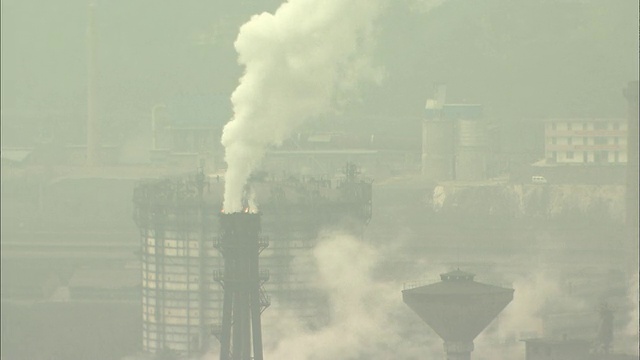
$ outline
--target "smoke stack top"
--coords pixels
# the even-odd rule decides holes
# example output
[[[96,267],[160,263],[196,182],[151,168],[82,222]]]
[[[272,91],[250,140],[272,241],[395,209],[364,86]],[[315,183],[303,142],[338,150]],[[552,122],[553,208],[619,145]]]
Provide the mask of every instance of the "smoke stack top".
[[[355,85],[364,78],[375,79],[377,74],[368,62],[366,55],[371,43],[369,35],[374,21],[380,11],[382,1],[370,0],[290,0],[279,7],[274,14],[264,13],[254,16],[241,27],[235,44],[239,63],[246,68],[238,86],[231,96],[234,114],[232,119],[224,128],[221,142],[225,148],[225,159],[227,166],[223,211],[231,213],[243,211],[242,198],[243,188],[250,174],[262,159],[269,146],[280,146],[304,120],[330,111],[335,107],[337,98],[355,89]]]

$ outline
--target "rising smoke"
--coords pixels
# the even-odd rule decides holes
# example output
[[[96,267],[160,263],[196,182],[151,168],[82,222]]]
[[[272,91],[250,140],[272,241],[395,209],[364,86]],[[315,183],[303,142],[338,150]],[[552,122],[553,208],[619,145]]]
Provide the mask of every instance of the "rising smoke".
[[[244,75],[231,97],[234,113],[233,117],[223,130],[222,143],[225,148],[225,160],[228,166],[225,183],[224,211],[229,213],[242,211],[242,192],[249,176],[261,160],[269,146],[279,146],[304,120],[331,111],[342,97],[354,89],[355,85],[365,79],[377,80],[379,74],[370,64],[367,54],[372,45],[371,36],[373,22],[381,11],[383,0],[290,0],[280,6],[274,14],[264,13],[254,16],[241,28],[235,44],[239,63],[245,67]]]
[[[442,354],[442,344],[436,336],[429,338],[422,332],[407,331],[406,324],[412,320],[419,322],[402,301],[398,282],[377,279],[375,273],[386,252],[351,236],[340,234],[325,234],[320,240],[314,251],[314,263],[317,276],[314,285],[328,295],[331,318],[327,325],[317,330],[310,330],[289,314],[269,310],[264,313],[264,324],[270,324],[269,331],[265,331],[265,358],[278,359],[320,360],[339,359],[397,359],[436,358]]]

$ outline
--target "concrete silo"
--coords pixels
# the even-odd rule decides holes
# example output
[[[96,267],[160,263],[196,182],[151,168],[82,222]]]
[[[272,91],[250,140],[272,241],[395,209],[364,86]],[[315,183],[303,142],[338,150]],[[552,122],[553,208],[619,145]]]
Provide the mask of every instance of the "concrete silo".
[[[444,348],[448,360],[470,360],[470,352],[474,350],[473,339],[512,301],[514,290],[480,283],[474,281],[474,274],[458,270],[440,275],[442,282],[403,290],[403,301],[444,340]]]
[[[434,180],[449,180],[454,178],[454,122],[444,116],[445,87],[441,86],[437,91],[436,98],[427,100],[425,111],[425,116],[422,122],[422,152],[421,156],[422,166],[422,174]]]
[[[487,161],[489,150],[487,131],[485,122],[478,118],[481,110],[479,105],[468,105],[476,108],[469,108],[469,111],[458,120],[457,125],[457,135],[456,158],[455,171],[457,180],[470,181],[484,180],[487,176]]]

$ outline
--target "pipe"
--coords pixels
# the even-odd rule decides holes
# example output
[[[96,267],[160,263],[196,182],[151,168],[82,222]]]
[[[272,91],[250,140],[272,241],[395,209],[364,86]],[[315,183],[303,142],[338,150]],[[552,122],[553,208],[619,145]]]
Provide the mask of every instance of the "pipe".
[[[157,104],[152,107],[151,113],[152,127],[152,150],[157,150],[157,130],[156,115],[156,111],[161,108],[166,108],[166,104]]]
[[[95,41],[96,43],[94,20],[94,12],[96,6],[94,1],[91,1],[88,6],[87,15],[88,19],[87,30],[87,138],[86,161],[88,166],[94,166],[97,162],[97,153],[99,141],[98,122],[96,116],[96,76],[95,53]]]

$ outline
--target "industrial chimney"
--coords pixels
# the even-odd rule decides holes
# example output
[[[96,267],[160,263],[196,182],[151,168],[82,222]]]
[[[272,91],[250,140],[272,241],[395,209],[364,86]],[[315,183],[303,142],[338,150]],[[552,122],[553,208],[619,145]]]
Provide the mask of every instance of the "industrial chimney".
[[[96,114],[96,80],[95,49],[95,33],[94,18],[95,4],[92,0],[88,6],[88,11],[87,16],[88,20],[87,29],[87,114],[86,160],[87,166],[94,166],[98,161],[100,143],[99,134],[99,126]]]
[[[263,293],[262,285],[268,278],[268,273],[259,271],[258,259],[260,252],[269,245],[260,235],[260,214],[247,212],[220,214],[221,237],[216,246],[224,256],[224,269],[223,274],[214,274],[215,278],[222,284],[224,290],[222,326],[219,338],[221,343],[220,360],[263,360],[261,325],[261,313],[270,303],[268,297]]]
[[[639,126],[639,81],[631,81],[623,91],[624,95],[628,102],[627,145],[627,158],[626,211],[626,223],[632,230],[633,241],[637,243],[638,237],[638,213],[639,205],[638,198],[639,194],[638,189],[639,173],[639,141],[638,136]]]

